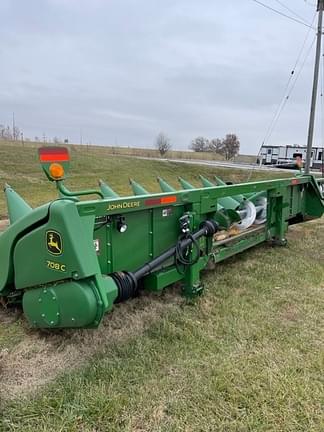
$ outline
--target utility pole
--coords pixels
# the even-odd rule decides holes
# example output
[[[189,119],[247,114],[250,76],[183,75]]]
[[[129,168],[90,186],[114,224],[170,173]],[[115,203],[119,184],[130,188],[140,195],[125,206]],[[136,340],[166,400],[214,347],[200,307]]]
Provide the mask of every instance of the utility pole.
[[[315,114],[318,84],[319,72],[320,61],[321,53],[322,31],[322,27],[324,4],[324,0],[318,0],[317,6],[318,16],[318,20],[317,39],[315,61],[314,74],[312,95],[310,116],[308,134],[307,147],[307,151],[305,169],[305,173],[309,174],[310,170],[312,149],[314,132]]]

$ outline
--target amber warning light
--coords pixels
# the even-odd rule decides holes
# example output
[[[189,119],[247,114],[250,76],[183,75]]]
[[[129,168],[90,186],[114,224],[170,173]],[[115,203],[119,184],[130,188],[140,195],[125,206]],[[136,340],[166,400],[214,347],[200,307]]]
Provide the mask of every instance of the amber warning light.
[[[52,175],[50,176],[56,180],[62,178],[64,175],[64,169],[62,165],[57,163],[52,163],[49,167],[49,174]]]
[[[49,180],[54,181],[62,180],[65,174],[69,168],[69,164],[70,156],[67,148],[63,147],[49,147],[42,147],[38,149],[39,159],[43,169]]]

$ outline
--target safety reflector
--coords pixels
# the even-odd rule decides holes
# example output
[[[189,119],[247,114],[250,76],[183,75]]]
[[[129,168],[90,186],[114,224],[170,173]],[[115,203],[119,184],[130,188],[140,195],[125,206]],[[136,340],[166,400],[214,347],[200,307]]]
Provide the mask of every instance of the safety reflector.
[[[300,183],[298,179],[292,179],[291,184],[292,185],[296,185]]]
[[[176,202],[177,201],[177,197],[175,196],[168,196],[164,197],[156,198],[146,200],[145,203],[146,206],[160,205],[163,204],[171,204]]]
[[[64,147],[42,147],[38,149],[39,157],[40,162],[44,163],[59,162],[65,162],[70,160],[68,149]]]

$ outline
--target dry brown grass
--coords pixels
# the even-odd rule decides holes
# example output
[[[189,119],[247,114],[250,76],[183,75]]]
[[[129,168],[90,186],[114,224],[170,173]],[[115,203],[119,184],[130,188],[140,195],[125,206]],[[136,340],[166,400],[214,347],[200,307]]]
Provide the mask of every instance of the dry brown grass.
[[[53,380],[63,372],[76,369],[84,364],[93,356],[104,347],[115,341],[121,342],[141,333],[170,310],[175,305],[183,301],[180,296],[171,291],[160,296],[145,294],[127,303],[116,306],[111,314],[106,315],[98,329],[66,330],[51,332],[32,330],[22,316],[17,315],[13,312],[2,312],[0,319],[3,324],[11,325],[15,319],[21,320],[23,332],[23,338],[14,346],[10,348],[5,348],[0,351],[0,398],[7,399],[23,395],[36,390],[41,386]]]

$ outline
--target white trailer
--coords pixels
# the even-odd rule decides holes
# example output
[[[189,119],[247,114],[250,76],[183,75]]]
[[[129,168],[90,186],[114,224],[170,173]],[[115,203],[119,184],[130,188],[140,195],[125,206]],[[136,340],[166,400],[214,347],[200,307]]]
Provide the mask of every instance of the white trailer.
[[[307,146],[292,145],[280,146],[263,145],[260,150],[257,162],[260,164],[269,165],[274,165],[292,163],[294,162],[297,156],[300,156],[305,163],[306,158]],[[311,167],[314,169],[322,169],[323,163],[323,147],[313,147],[311,157]]]

